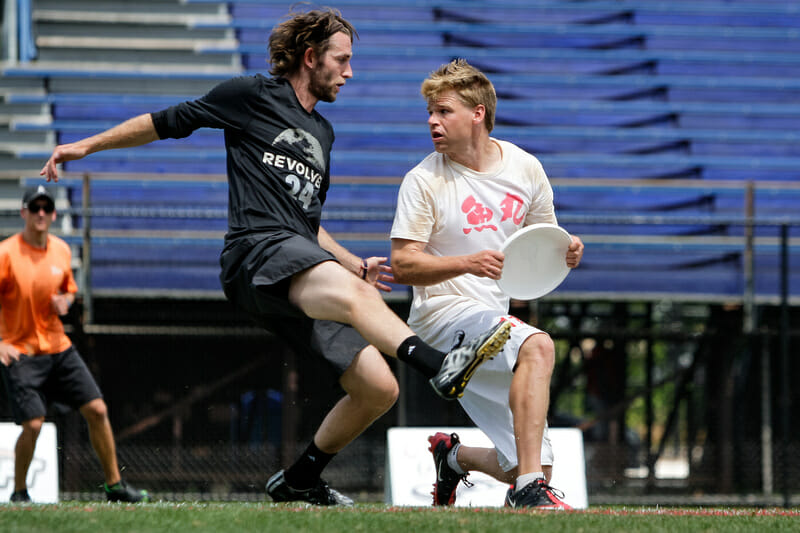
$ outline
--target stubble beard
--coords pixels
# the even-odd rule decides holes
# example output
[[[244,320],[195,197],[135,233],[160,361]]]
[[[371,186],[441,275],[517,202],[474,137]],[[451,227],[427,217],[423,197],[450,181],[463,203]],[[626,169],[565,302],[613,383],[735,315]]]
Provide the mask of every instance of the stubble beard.
[[[326,76],[318,70],[313,70],[309,85],[309,91],[317,100],[330,103],[335,101],[337,96],[336,85],[332,83],[332,76]]]

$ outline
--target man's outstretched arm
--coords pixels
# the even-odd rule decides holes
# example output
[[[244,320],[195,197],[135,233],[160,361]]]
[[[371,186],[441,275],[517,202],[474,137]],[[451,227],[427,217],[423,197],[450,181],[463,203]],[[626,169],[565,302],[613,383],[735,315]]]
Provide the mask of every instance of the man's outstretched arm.
[[[66,161],[77,160],[99,151],[112,149],[134,147],[149,143],[159,139],[151,115],[147,113],[130,119],[116,126],[96,135],[72,143],[56,146],[50,158],[39,174],[45,176],[48,181],[58,181],[58,172],[57,165]]]

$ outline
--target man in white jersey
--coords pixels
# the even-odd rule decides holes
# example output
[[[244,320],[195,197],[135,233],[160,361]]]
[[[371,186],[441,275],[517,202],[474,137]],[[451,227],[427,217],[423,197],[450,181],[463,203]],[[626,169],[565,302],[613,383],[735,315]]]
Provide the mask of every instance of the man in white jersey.
[[[551,186],[539,160],[511,143],[491,137],[497,100],[493,85],[486,76],[463,60],[456,60],[436,70],[421,85],[430,116],[428,122],[435,151],[404,176],[392,231],[392,266],[396,282],[412,285],[414,296],[408,324],[427,342],[440,350],[503,320],[512,323],[511,337],[503,351],[476,371],[460,402],[468,415],[496,446],[492,449],[462,446],[456,434],[437,433],[429,438],[437,472],[433,505],[454,504],[457,484],[473,469],[512,485],[506,497],[506,506],[570,509],[548,483],[552,470],[553,455],[546,427],[550,381],[554,365],[554,344],[546,333],[508,314],[509,299],[496,284],[502,273],[504,254],[499,251],[506,238],[524,226],[536,223],[556,223]],[[565,260],[570,269],[578,266],[583,253],[583,242],[573,235]]]

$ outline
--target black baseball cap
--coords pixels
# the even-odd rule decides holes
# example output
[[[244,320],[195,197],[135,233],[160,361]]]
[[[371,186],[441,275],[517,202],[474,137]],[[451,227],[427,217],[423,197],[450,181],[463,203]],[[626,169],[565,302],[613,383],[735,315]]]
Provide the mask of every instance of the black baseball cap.
[[[45,199],[51,207],[55,207],[55,202],[53,197],[47,189],[44,186],[40,185],[37,187],[26,191],[23,197],[22,207],[27,208],[32,203],[40,199]]]

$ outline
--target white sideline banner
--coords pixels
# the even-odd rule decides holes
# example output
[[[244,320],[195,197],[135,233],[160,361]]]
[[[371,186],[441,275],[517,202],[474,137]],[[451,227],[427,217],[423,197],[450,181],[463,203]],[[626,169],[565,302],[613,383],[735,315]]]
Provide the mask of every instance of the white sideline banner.
[[[440,431],[449,434],[454,432],[459,435],[461,443],[468,446],[494,447],[488,437],[476,427],[421,427],[405,428],[390,428],[387,433],[387,444],[385,478],[385,503],[400,506],[431,506],[433,485],[436,475],[432,455],[429,451],[428,436]],[[563,501],[576,509],[588,508],[583,440],[582,432],[575,428],[549,428],[549,436],[552,443],[554,455],[553,475],[550,484],[564,493]],[[457,491],[456,506],[473,507],[503,507],[508,486],[483,473],[471,472],[468,479],[474,486],[469,488],[460,482]]]
[[[57,436],[55,423],[45,422],[38,438],[33,458],[27,475],[27,488],[33,503],[59,503],[57,443]],[[8,422],[2,422],[0,426],[0,502],[8,502],[10,497],[14,490],[14,468],[15,446],[21,431],[21,426]]]

